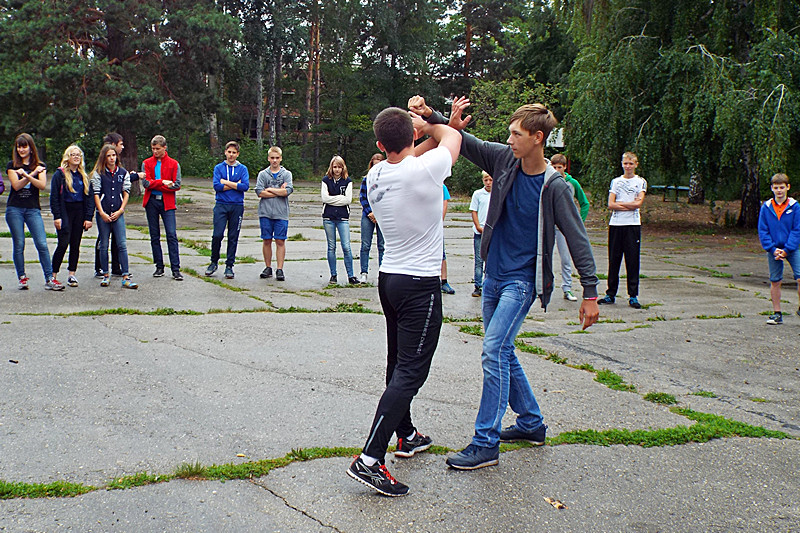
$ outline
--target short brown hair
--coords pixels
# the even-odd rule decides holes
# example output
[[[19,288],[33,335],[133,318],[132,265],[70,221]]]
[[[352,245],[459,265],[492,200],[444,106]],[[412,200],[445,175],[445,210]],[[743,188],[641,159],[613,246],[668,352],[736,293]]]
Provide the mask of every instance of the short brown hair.
[[[167,143],[165,137],[162,135],[156,135],[152,138],[151,142],[151,146],[156,145],[158,145],[166,147]]]
[[[562,154],[558,153],[559,154],[554,154],[551,158],[551,165],[555,165],[557,164],[562,165],[566,167],[567,163],[567,161],[566,157]]]
[[[387,152],[398,153],[408,147],[413,145],[414,139],[414,130],[411,117],[405,110],[395,107],[389,107],[380,112],[375,119],[373,124],[373,128],[376,138],[383,146]]]
[[[554,115],[542,104],[536,103],[534,104],[527,104],[519,107],[512,115],[509,120],[509,125],[519,120],[522,128],[531,134],[541,130],[545,141],[558,123]]]
[[[233,147],[238,152],[240,152],[240,146],[238,142],[234,141],[229,141],[225,146],[225,148],[226,152],[228,148]]]
[[[789,185],[790,183],[788,175],[784,173],[777,173],[771,177],[770,181],[770,185],[779,184],[784,184]]]

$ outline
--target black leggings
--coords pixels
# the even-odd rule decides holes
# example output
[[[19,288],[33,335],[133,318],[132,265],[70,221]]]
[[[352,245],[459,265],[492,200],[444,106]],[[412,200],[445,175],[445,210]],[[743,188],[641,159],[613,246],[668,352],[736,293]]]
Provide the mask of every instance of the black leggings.
[[[59,273],[67,247],[69,247],[68,266],[68,271],[72,272],[76,271],[78,263],[80,250],[80,244],[83,232],[84,214],[84,206],[83,202],[66,202],[66,211],[62,220],[62,229],[57,231],[58,241],[57,246],[53,254],[52,263],[53,273]]]
[[[379,275],[379,295],[387,326],[387,355],[386,388],[379,402],[370,433],[363,451],[368,456],[382,460],[393,432],[404,438],[416,431],[411,420],[410,407],[411,401],[427,378],[434,353],[438,344],[442,320],[441,282],[439,277],[424,277],[381,273]]]
[[[607,295],[615,297],[619,286],[619,273],[623,256],[624,255],[626,268],[628,297],[638,297],[639,283],[640,257],[641,225],[632,226],[609,226],[608,252],[609,256],[608,286]]]

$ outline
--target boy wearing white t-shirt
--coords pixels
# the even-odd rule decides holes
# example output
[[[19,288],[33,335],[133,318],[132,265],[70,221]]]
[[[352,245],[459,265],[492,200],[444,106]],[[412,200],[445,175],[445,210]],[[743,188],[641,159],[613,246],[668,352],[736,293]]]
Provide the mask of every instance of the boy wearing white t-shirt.
[[[483,188],[474,191],[469,208],[474,226],[473,230],[474,252],[474,290],[472,294],[473,297],[480,297],[482,292],[483,269],[484,263],[480,255],[481,237],[488,212],[490,195],[492,189],[493,177],[483,170],[482,174]]]
[[[418,432],[412,423],[410,409],[411,401],[427,378],[438,341],[442,320],[442,295],[440,278],[443,240],[442,206],[443,202],[443,184],[460,152],[461,135],[449,126],[430,124],[400,108],[387,108],[376,116],[374,127],[378,148],[386,153],[386,159],[372,167],[367,176],[367,196],[385,240],[385,254],[379,268],[378,291],[387,326],[387,355],[386,388],[378,404],[370,432],[361,454],[351,464],[347,471],[349,476],[387,496],[407,495],[408,487],[394,479],[386,468],[384,456],[393,433],[398,435],[396,457],[410,457],[431,447],[432,439]],[[417,135],[430,135],[429,139],[415,147],[414,140]]]
[[[647,184],[644,179],[634,173],[639,164],[636,154],[632,152],[625,152],[622,157],[623,175],[612,180],[609,191],[608,206],[612,211],[609,223],[608,254],[609,259],[608,286],[605,297],[598,300],[598,304],[614,304],[619,284],[619,272],[623,256],[625,260],[627,279],[627,288],[630,306],[636,309],[642,308],[638,298],[640,259],[641,227],[640,208],[644,200]]]

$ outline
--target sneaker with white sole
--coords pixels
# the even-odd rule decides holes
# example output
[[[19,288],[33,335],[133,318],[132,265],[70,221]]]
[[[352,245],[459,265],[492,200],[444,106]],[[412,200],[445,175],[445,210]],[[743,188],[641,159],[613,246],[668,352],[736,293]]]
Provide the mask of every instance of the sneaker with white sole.
[[[577,297],[575,297],[571,290],[566,290],[568,291],[564,291],[564,299],[570,301],[577,301]]]
[[[412,439],[402,438],[398,438],[397,449],[396,447],[395,456],[406,458],[413,457],[415,453],[426,451],[432,446],[433,440],[428,436],[424,435],[417,431]]]
[[[499,462],[499,445],[492,447],[482,447],[471,443],[463,450],[450,456],[446,460],[446,464],[452,468],[460,470],[473,470],[489,466],[497,465]]]
[[[400,496],[405,496],[408,492],[409,488],[392,477],[385,465],[379,462],[372,466],[368,466],[358,455],[347,470],[348,476],[372,488],[383,495],[395,497]]]
[[[360,282],[363,283],[368,283],[368,275],[366,272],[362,272],[360,275]]]
[[[18,289],[21,290],[28,290],[28,283],[29,279],[24,276],[19,278],[18,283]]]
[[[50,280],[46,282],[45,287],[46,290],[60,291],[64,290],[64,285],[59,282],[56,278],[51,278]]]
[[[78,285],[78,281],[76,277],[74,275],[70,275],[67,280],[67,284],[71,287],[77,287]]]
[[[781,325],[783,322],[782,317],[782,313],[779,311],[769,316],[768,321],[767,319],[766,324],[771,325]]]

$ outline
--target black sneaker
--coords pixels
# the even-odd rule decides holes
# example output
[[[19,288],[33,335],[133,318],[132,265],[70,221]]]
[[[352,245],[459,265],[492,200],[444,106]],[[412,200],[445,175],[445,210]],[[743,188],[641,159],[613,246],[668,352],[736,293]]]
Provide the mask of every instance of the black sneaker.
[[[157,267],[153,274],[153,277],[163,277],[165,273],[165,271],[163,267]]]
[[[614,304],[615,302],[615,297],[608,295],[607,295],[602,298],[597,299],[597,304],[599,305],[610,304]]]
[[[548,426],[543,424],[538,428],[531,432],[526,432],[521,430],[515,425],[510,426],[502,430],[500,434],[500,440],[503,442],[510,442],[525,441],[538,446],[544,445],[546,433]]]
[[[632,297],[630,298],[629,299],[629,306],[635,309],[641,309],[642,307],[637,297]]]
[[[206,270],[205,271],[205,276],[212,276],[218,269],[218,264],[216,263],[210,263]]]
[[[363,461],[360,456],[357,456],[348,469],[347,474],[352,478],[372,488],[383,495],[394,497],[407,495],[408,491],[408,487],[394,479],[383,464],[377,463],[371,467],[366,465]]]
[[[433,442],[431,438],[417,431],[413,439],[398,438],[397,448],[395,452],[395,456],[407,458],[413,457],[414,454],[418,452],[422,452],[430,448]]]
[[[334,284],[338,283],[338,280],[336,275],[332,275],[329,280],[329,284]]]
[[[176,270],[177,271],[173,271],[172,274],[173,280],[178,281],[183,281],[184,279],[183,274],[182,276],[181,272]]]
[[[489,466],[497,465],[499,462],[499,445],[491,448],[477,446],[471,443],[463,450],[450,456],[446,460],[446,464],[452,468],[460,470],[473,470]]]
[[[272,277],[273,272],[271,267],[265,267],[261,273],[260,278],[264,279]]]
[[[767,319],[766,324],[771,325],[781,325],[783,322],[782,317],[782,313],[779,311],[769,316],[768,321]]]
[[[355,276],[352,276],[348,278],[348,283],[351,285],[359,285],[360,283],[359,279]]]
[[[275,277],[277,281],[285,281],[285,277],[284,273],[282,269],[277,269],[275,272]]]

